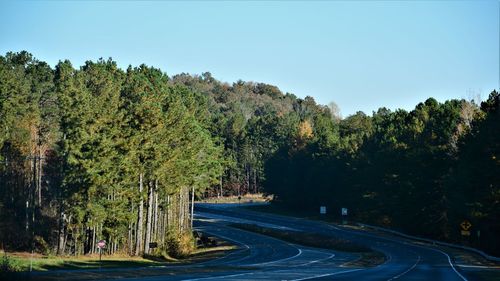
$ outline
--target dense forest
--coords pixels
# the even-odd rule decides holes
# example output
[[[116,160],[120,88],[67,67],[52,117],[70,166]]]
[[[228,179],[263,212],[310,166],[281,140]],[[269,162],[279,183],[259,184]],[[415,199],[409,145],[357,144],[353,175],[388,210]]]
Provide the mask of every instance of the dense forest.
[[[431,98],[417,105],[413,111],[379,109],[371,117],[359,112],[338,122],[334,135],[327,135],[317,130],[313,131],[307,142],[290,143],[280,148],[266,163],[265,170],[267,177],[265,184],[266,191],[275,194],[275,201],[292,208],[298,208],[318,212],[321,205],[333,211],[332,217],[341,220],[341,207],[349,210],[347,219],[387,227],[422,236],[474,246],[496,255],[500,254],[500,158],[500,95],[495,90],[480,106],[466,100],[452,100],[441,103]],[[467,220],[471,223],[470,236],[462,236],[460,223]]]
[[[176,254],[182,243],[189,243],[193,201],[198,197],[236,195],[262,192],[274,195],[274,203],[285,207],[317,212],[320,205],[328,207],[330,216],[339,216],[341,207],[349,208],[349,219],[385,226],[415,234],[476,246],[495,254],[500,254],[500,244],[496,238],[500,233],[500,168],[499,142],[500,94],[494,90],[485,102],[452,99],[441,104],[431,97],[411,111],[380,109],[369,116],[362,111],[342,119],[334,102],[329,106],[318,105],[311,96],[302,99],[268,84],[240,81],[230,84],[218,81],[208,72],[198,75],[182,74],[169,76],[161,70],[144,65],[121,70],[113,60],[89,61],[77,69],[68,61],[60,61],[54,68],[25,52],[7,54],[0,59],[0,241],[7,250],[26,250],[35,247],[37,251],[61,254],[85,254],[96,252],[96,240],[108,240],[108,253],[121,252],[133,255],[150,254],[149,242],[158,242],[160,251]],[[471,237],[461,237],[459,223],[466,219],[473,223]]]
[[[123,71],[111,60],[88,61],[79,69],[75,69],[68,60],[59,62],[54,69],[44,62],[37,61],[29,53],[21,52],[0,57],[0,87],[1,207],[1,240],[4,248],[18,250],[35,248],[39,251],[63,254],[84,254],[97,252],[96,241],[103,239],[108,240],[107,252],[112,253],[119,251],[135,255],[150,254],[149,242],[157,242],[162,250],[169,250],[176,256],[180,244],[190,242],[191,212],[190,203],[196,193],[218,182],[223,169],[222,155],[223,149],[220,138],[212,135],[209,129],[212,125],[206,97],[192,92],[185,87],[170,84],[167,76],[157,69],[143,65]]]

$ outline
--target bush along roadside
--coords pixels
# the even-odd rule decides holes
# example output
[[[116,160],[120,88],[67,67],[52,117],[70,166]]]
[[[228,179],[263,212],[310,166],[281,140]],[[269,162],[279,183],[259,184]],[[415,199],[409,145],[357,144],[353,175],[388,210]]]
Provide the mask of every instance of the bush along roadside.
[[[21,267],[10,257],[5,253],[4,254],[4,255],[0,264],[0,273],[12,272],[16,272],[21,271]]]

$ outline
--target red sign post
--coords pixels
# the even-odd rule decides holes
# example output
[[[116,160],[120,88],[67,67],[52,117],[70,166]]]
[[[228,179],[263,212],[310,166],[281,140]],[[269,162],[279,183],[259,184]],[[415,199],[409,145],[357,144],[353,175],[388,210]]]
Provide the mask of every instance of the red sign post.
[[[102,259],[102,249],[106,247],[106,242],[105,240],[101,240],[97,243],[98,249],[99,247],[99,251],[100,263]]]

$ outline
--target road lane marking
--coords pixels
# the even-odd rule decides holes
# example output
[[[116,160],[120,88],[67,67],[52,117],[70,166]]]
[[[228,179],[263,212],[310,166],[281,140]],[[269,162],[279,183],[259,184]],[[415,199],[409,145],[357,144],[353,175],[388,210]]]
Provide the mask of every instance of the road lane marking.
[[[415,268],[419,262],[420,262],[421,258],[419,255],[418,258],[414,265],[404,272],[400,274],[389,279],[387,280],[389,281],[393,281],[391,280],[397,279],[401,277],[409,272]]]
[[[262,263],[250,264],[246,266],[253,266],[264,265],[273,264],[279,262],[281,262],[295,258],[299,256],[303,253],[301,249],[295,247],[298,251],[298,253],[296,255],[289,257],[277,260]]]
[[[252,272],[247,272],[249,273],[244,273],[229,275],[215,276],[199,278],[191,279],[181,279],[184,281],[196,281],[200,280],[217,279],[222,279],[231,277],[235,277],[239,276],[255,274]]]
[[[289,245],[294,248],[298,250],[298,252],[296,255],[282,259],[268,262],[254,264],[250,264],[247,266],[253,266],[270,264],[294,258],[302,254],[302,250],[292,245],[288,244]],[[201,231],[212,235],[217,236],[223,239],[226,239],[235,243],[242,245],[247,249],[251,250],[250,246],[240,241],[235,240],[226,236],[221,235],[213,233],[206,231]],[[239,261],[249,258],[250,257],[246,256],[235,260],[227,261],[233,263]],[[205,262],[206,263],[212,262],[226,257],[232,254],[228,254],[228,255],[218,258],[217,259]],[[276,240],[282,242],[281,240],[270,237],[271,239]],[[274,247],[272,251],[275,251]]]
[[[236,277],[247,275],[252,275],[256,273],[257,272],[248,272],[244,273],[228,275],[216,276],[206,277],[191,279],[181,279],[184,281],[192,281],[207,280],[214,279],[214,280],[227,278]],[[298,281],[307,280],[311,279],[324,277],[337,275],[345,273],[353,272],[362,270],[366,270],[364,269],[355,269],[351,270],[348,270],[337,272],[326,274],[318,275],[302,278],[290,280],[288,281]],[[281,271],[269,271],[275,273],[282,272],[287,272],[283,270],[283,271],[279,270]]]
[[[442,251],[437,249],[429,248],[430,249],[437,251],[443,254],[447,257],[448,261],[448,262],[455,273],[465,281],[468,281],[462,274],[457,271],[455,267],[451,261],[451,260],[450,256],[446,253]]]
[[[439,252],[447,257],[449,265],[456,274],[464,281],[468,281],[461,273],[457,271],[451,260],[450,256],[446,253],[440,250],[429,247],[426,247],[413,244],[410,244],[406,241],[393,238],[385,237],[376,235],[369,233],[363,232],[359,230],[356,231],[344,229],[334,226],[330,224],[320,222],[319,224],[336,230],[340,232],[352,234],[363,237],[369,237],[373,239],[378,239],[384,241],[390,241],[390,242],[402,245],[406,245],[410,247],[417,247],[421,248],[435,251]],[[287,224],[286,220],[291,221],[289,217],[273,215],[271,215],[278,218],[281,217],[286,221],[284,223]],[[261,214],[256,214],[254,213],[257,217],[262,216]],[[295,221],[303,221],[298,219]],[[281,219],[277,219],[278,221]],[[384,264],[388,262],[386,261]],[[303,279],[306,280],[308,279]]]
[[[307,280],[324,277],[338,275],[340,274],[353,272],[357,271],[366,270],[364,269],[355,269],[353,270],[349,270],[343,271],[327,274],[318,275],[302,278],[290,280],[288,281],[298,281]]]
[[[422,245],[410,244],[410,246],[416,247],[424,249],[433,251],[438,252],[446,256],[448,262],[453,271],[463,280],[466,281],[468,281],[467,277],[466,279],[460,272],[459,273],[453,264],[449,255],[445,252],[435,248],[423,246]]]
[[[200,217],[208,219],[224,221],[231,223],[232,223],[255,224],[260,226],[265,227],[281,230],[288,230],[297,231],[297,230],[286,226],[278,225],[270,223],[268,223],[247,218],[240,218],[232,216],[228,216],[219,214],[208,213],[204,212],[196,212],[198,213],[194,215],[198,218]]]
[[[308,265],[319,262],[325,261],[334,257],[335,257],[335,254],[330,255],[329,257],[325,258],[312,261],[302,264],[296,265],[297,266],[303,266]]]
[[[429,247],[416,245],[417,244],[411,243],[411,244],[403,240],[400,240],[393,238],[379,236],[369,233],[364,233],[358,230],[358,231],[347,230],[345,229],[341,229],[337,227],[331,226],[331,228],[338,230],[341,232],[353,233],[352,234],[361,236],[370,237],[375,239],[379,239],[392,242],[394,243],[398,243],[410,246],[433,250],[441,253],[447,257],[448,261],[449,264],[452,269],[462,280],[467,281],[468,281],[461,273],[457,271],[457,270],[451,261],[451,260],[450,256],[446,253],[440,250]]]
[[[235,240],[226,236],[220,235],[221,234],[216,234],[212,232],[200,230],[201,232],[205,232],[205,233],[219,237],[223,239],[225,239],[233,242],[243,246],[248,249],[250,249],[250,247],[246,244],[240,241]]]
[[[218,258],[195,264],[195,265],[192,266],[203,266],[203,265],[208,263],[212,263],[221,259],[223,259],[238,253],[240,253],[247,250],[250,250],[250,247],[246,244],[240,241],[235,240],[222,235],[217,234],[213,234],[215,233],[204,230],[198,230],[205,233],[206,233],[210,235],[216,236],[220,238],[228,240],[245,247],[245,249],[241,249],[238,251],[233,252]],[[231,262],[238,261],[247,258],[246,256],[236,260],[231,260]]]
[[[460,272],[459,273],[453,264],[449,255],[445,252],[435,248],[419,245],[414,244],[410,244],[411,246],[420,248],[433,251],[438,252],[446,256],[448,262],[453,271],[463,280],[466,281],[468,281],[467,277],[466,279]]]
[[[490,269],[500,269],[500,266],[490,266],[474,265],[459,264],[455,264],[455,266],[469,268],[473,268]]]

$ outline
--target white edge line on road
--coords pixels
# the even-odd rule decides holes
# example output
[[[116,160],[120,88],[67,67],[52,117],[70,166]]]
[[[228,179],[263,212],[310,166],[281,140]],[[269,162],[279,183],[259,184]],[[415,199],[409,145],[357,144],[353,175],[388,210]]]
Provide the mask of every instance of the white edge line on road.
[[[212,233],[208,231],[202,230],[197,230],[211,235],[216,236],[220,238],[228,240],[245,247],[245,249],[241,249],[238,251],[233,252],[218,258],[195,264],[189,266],[202,266],[207,263],[211,263],[218,260],[225,258],[234,254],[247,250],[251,248],[246,244],[236,240],[217,234]]]
[[[471,268],[486,269],[500,269],[500,267],[498,266],[489,266],[473,265],[459,264],[455,264],[455,266],[467,268]]]
[[[397,243],[407,244],[407,245],[421,248],[426,249],[428,249],[439,252],[446,256],[448,260],[448,262],[452,269],[462,280],[467,281],[468,281],[461,273],[457,271],[457,270],[453,264],[450,257],[446,252],[427,246],[422,246],[411,243],[407,243],[407,242],[395,239],[392,239],[375,235],[372,234],[367,232],[365,233],[358,231],[353,232],[352,230],[342,229],[332,226],[331,225],[332,228],[349,233],[355,233],[359,234],[389,241]]]
[[[364,269],[355,269],[353,270],[349,270],[332,273],[326,274],[318,275],[302,278],[290,280],[291,281],[299,281],[312,279],[324,277],[337,275],[345,273],[353,272],[362,270],[366,270]]]
[[[334,255],[336,254],[333,254],[331,255],[326,258],[316,260],[308,262],[303,264],[302,264],[296,266],[303,266],[308,265],[319,262],[325,261],[330,259],[336,256]]]
[[[460,272],[459,273],[453,264],[449,255],[445,252],[435,248],[422,246],[414,244],[411,246],[417,247],[434,251],[438,252],[446,256],[449,264],[452,269],[462,280],[467,281],[468,281],[467,277],[466,279]]]
[[[297,257],[301,255],[302,254],[302,250],[299,248],[295,248],[299,251],[298,252],[296,255],[289,257],[277,260],[262,263],[250,264],[246,266],[253,266],[264,265],[273,264],[275,263],[284,261],[292,259]]]
[[[203,230],[199,230],[200,232],[204,232],[211,235],[219,237],[223,239],[225,239],[231,241],[235,243],[243,246],[248,249],[250,249],[250,247],[246,244],[240,241],[235,240],[219,234],[216,234],[212,232]]]
[[[443,251],[442,251],[438,249],[430,248],[428,249],[432,249],[439,252],[443,254],[447,257],[448,261],[448,262],[455,273],[465,281],[468,281],[462,274],[458,272],[453,264],[449,255]]]
[[[452,269],[462,280],[467,281],[468,281],[461,273],[457,271],[451,260],[450,256],[446,253],[440,250],[434,248],[421,246],[413,244],[412,246],[428,249],[439,252],[446,256],[448,260],[448,262]],[[358,269],[356,270],[339,272],[337,273],[323,275],[309,278],[292,280],[293,281],[307,280],[310,279],[314,278],[330,276],[346,272],[344,273],[361,270],[363,269]],[[325,223],[325,225],[329,226],[334,229],[338,230],[342,232],[353,233],[352,231],[344,229],[340,229],[340,228]],[[386,238],[382,238],[382,239],[398,243],[404,243],[403,241],[399,241],[392,239]],[[375,237],[380,239],[382,237],[377,237],[376,235],[372,235],[367,233],[364,235],[368,236]],[[361,234],[359,233],[361,232],[357,231],[354,233]]]
[[[229,275],[215,276],[199,278],[191,279],[181,279],[184,281],[196,281],[200,280],[217,279],[221,279],[225,278],[234,277],[245,275],[254,274],[254,272],[246,272],[248,273],[244,273]]]
[[[275,229],[286,230],[290,230],[297,231],[297,229],[292,228],[285,226],[278,225],[270,223],[267,223],[250,219],[240,218],[239,219],[234,217],[225,215],[209,213],[205,212],[198,212],[198,213],[194,215],[199,218],[199,217],[207,219],[218,220],[225,221],[230,223],[251,224],[255,224],[264,227]]]
[[[254,274],[256,272],[248,272],[246,273],[237,274],[229,275],[217,276],[207,277],[192,279],[184,279],[184,281],[194,281],[211,279],[235,277],[239,276],[250,275]],[[279,260],[264,263],[254,264],[248,265],[251,266],[267,264],[270,264],[290,259],[294,258],[302,254],[302,250],[298,247],[299,253],[294,256]],[[336,254],[333,254],[326,258],[313,261],[303,264],[298,265],[298,266],[302,266],[333,258]],[[326,275],[324,276],[329,276],[354,271],[363,270],[361,269],[358,269],[354,270],[344,271]],[[294,280],[292,281],[305,280],[309,279],[311,278],[307,278],[305,279],[300,279]],[[287,270],[284,270],[280,271],[272,271],[274,272],[278,272],[289,271]],[[324,277],[322,276],[316,276],[319,277]]]
[[[419,262],[420,262],[421,258],[419,255],[417,260],[413,266],[409,268],[409,269],[402,273],[389,279],[387,280],[389,281],[393,281],[391,280],[397,279],[401,277],[409,272],[415,268]]]
[[[489,260],[494,261],[500,261],[500,257],[491,256],[478,249],[459,245],[435,240],[429,239],[424,238],[410,235],[390,229],[375,226],[361,223],[357,223],[358,226],[370,228],[381,231],[390,233],[399,236],[403,237],[412,241],[422,241],[427,243],[431,243],[433,246],[438,245],[455,248],[473,252],[480,255]]]

